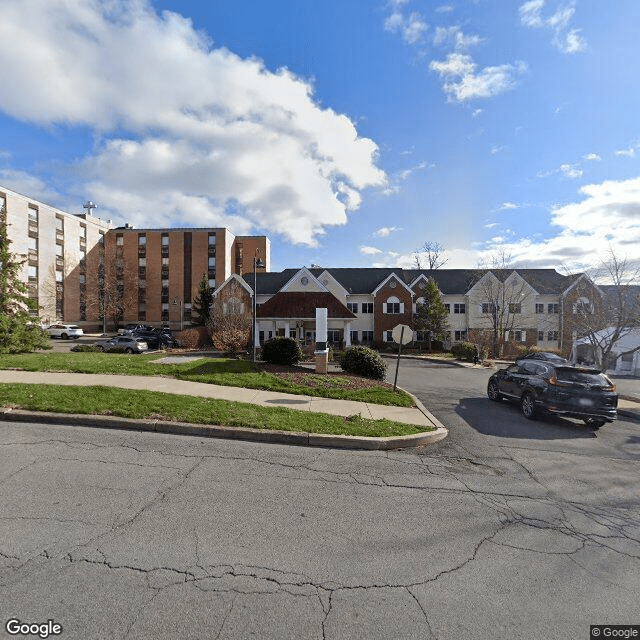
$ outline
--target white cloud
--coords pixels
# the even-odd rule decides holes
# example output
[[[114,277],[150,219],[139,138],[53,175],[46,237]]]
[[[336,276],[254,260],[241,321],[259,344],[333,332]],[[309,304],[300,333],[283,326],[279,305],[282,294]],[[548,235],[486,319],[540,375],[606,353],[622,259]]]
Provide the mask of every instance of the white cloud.
[[[385,30],[395,33],[399,33],[405,42],[413,45],[419,43],[422,39],[424,34],[428,29],[428,25],[424,20],[423,16],[418,12],[413,12],[406,17],[398,8],[405,2],[393,4],[395,9],[392,14],[385,19],[384,26]]]
[[[359,251],[360,249],[360,252],[366,255],[375,255],[383,253],[381,250],[375,247],[369,246],[360,246]]]
[[[93,0],[4,0],[0,5],[0,110],[13,117],[42,125],[89,126],[104,140],[97,152],[79,165],[89,178],[84,194],[109,209],[116,220],[138,219],[138,224],[156,225],[158,218],[183,224],[216,225],[222,220],[232,220],[234,231],[258,229],[281,234],[291,242],[314,245],[327,226],[345,224],[349,212],[359,206],[363,188],[384,185],[387,176],[376,166],[378,148],[373,141],[359,136],[351,119],[317,104],[310,84],[287,70],[269,71],[258,59],[243,59],[224,49],[212,49],[205,35],[195,30],[190,21],[168,10],[158,15],[147,0],[122,0],[98,3]]]
[[[61,196],[50,185],[40,178],[26,172],[9,168],[2,168],[0,171],[0,184],[5,186],[16,192],[34,199],[51,204],[60,202]]]
[[[411,175],[417,171],[435,167],[433,163],[429,164],[425,161],[421,161],[421,162],[413,166],[398,172],[391,177],[388,183],[382,191],[383,195],[393,195],[399,193],[401,190],[401,183],[407,180]]]
[[[575,1],[559,5],[556,11],[547,17],[543,17],[542,12],[546,5],[546,0],[531,0],[521,5],[519,9],[521,24],[529,28],[544,29],[553,32],[552,42],[561,52],[569,54],[577,53],[585,50],[587,45],[586,41],[580,34],[580,30],[571,26],[571,21],[575,13]]]
[[[403,230],[399,227],[383,227],[379,229],[373,234],[377,237],[388,237],[391,233]]]
[[[477,71],[477,65],[469,55],[458,53],[450,53],[445,61],[432,61],[429,68],[445,79],[443,88],[450,101],[462,102],[480,98],[489,98],[509,90],[515,86],[517,76],[525,72],[526,64],[522,62],[489,67]]]
[[[519,207],[520,206],[515,203],[511,202],[505,202],[497,209],[501,211],[508,210],[513,210],[519,208]]]
[[[557,235],[544,240],[527,238],[513,242],[499,244],[522,266],[565,267],[576,270],[597,266],[609,246],[619,255],[635,260],[639,258],[640,234],[640,177],[619,181],[606,181],[602,183],[586,185],[580,188],[579,192],[583,197],[580,201],[556,207],[551,210],[551,225],[560,229]],[[485,256],[496,250],[497,246],[485,246]]]
[[[463,51],[480,44],[485,40],[477,34],[469,35],[464,34],[458,25],[450,27],[437,27],[434,37],[434,44],[437,46],[448,44],[452,45],[457,51]]]
[[[582,157],[585,159],[583,160],[592,161],[601,161],[601,157],[596,153],[590,153]]]
[[[450,13],[454,11],[454,7],[451,5],[443,5],[436,8],[436,12],[439,13]]]
[[[614,154],[619,157],[631,157],[631,158],[635,157],[635,147],[629,147],[631,148],[614,151]]]
[[[583,173],[584,173],[582,169],[579,165],[565,164],[560,166],[560,171],[564,176],[568,178],[575,179],[582,177]]]

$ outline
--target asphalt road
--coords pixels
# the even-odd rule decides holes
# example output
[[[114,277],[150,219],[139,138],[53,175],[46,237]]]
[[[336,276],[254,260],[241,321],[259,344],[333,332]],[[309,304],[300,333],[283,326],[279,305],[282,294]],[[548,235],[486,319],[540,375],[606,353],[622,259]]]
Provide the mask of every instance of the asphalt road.
[[[166,435],[0,422],[0,618],[42,623],[50,619],[63,626],[62,639],[132,638],[423,639],[588,639],[590,624],[640,624],[640,425],[622,420],[595,433],[570,421],[526,421],[513,406],[489,403],[483,391],[489,371],[402,363],[399,384],[415,392],[450,429],[450,439],[428,448],[383,453],[314,449]]]

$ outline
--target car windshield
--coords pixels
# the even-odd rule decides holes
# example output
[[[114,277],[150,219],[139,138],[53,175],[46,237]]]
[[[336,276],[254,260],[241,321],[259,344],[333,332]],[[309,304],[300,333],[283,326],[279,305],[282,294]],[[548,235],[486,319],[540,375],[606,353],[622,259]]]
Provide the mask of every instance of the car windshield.
[[[603,374],[595,370],[568,368],[556,368],[556,374],[558,381],[565,382],[572,382],[584,384],[604,386],[611,386],[610,380]]]

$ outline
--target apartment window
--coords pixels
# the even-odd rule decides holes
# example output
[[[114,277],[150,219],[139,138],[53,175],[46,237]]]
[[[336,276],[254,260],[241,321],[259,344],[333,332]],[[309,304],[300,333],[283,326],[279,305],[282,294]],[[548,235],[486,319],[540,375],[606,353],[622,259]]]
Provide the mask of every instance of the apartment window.
[[[215,246],[216,242],[216,234],[214,233],[212,233],[208,235],[208,245],[211,246]]]
[[[454,314],[465,314],[466,312],[466,303],[454,303]]]
[[[456,342],[461,341],[466,341],[467,339],[467,330],[456,330],[454,333],[454,338]]]
[[[590,302],[586,300],[580,300],[575,304],[574,309],[574,314],[587,315],[592,313],[592,307]]]
[[[79,277],[79,283],[82,287],[82,285],[86,285],[86,275],[84,274],[80,274]]]
[[[393,342],[392,331],[386,331],[385,334],[385,342]]]
[[[520,314],[521,312],[521,303],[509,303],[508,307],[509,309],[509,313],[512,314]]]
[[[214,269],[216,265],[216,259],[217,258],[209,256],[211,257],[208,257],[208,268],[210,269]]]
[[[537,335],[537,340],[540,341],[544,341],[544,331],[542,330],[538,330]]]
[[[139,260],[139,267],[146,267],[146,257],[140,257]]]
[[[356,330],[351,330],[350,333],[350,340],[352,344],[354,344],[358,343],[358,331]]]
[[[358,303],[356,303],[348,302],[347,305],[346,304],[348,310],[355,314],[359,313],[358,312]]]
[[[495,310],[495,305],[492,301],[487,303],[483,303],[482,306],[482,313],[485,314],[493,314]]]
[[[400,303],[399,299],[394,296],[388,298],[385,304],[385,314],[400,314],[404,312],[404,304]]]
[[[141,248],[142,246],[146,247],[146,235],[144,234],[139,234],[138,237],[138,244]]]
[[[169,245],[169,237],[168,233],[163,233],[161,237],[161,243],[162,247],[168,247]]]
[[[423,342],[427,341],[428,336],[428,332],[426,331],[417,331],[416,334],[415,340],[418,342]]]
[[[520,330],[514,330],[513,333],[513,340],[516,342],[520,343],[525,341],[526,333]]]
[[[145,308],[139,308],[138,313],[138,320],[141,321],[146,321],[146,305]]]
[[[123,246],[124,243],[124,239],[123,234],[116,234],[116,246]],[[85,231],[86,233],[86,228]]]
[[[86,225],[82,223],[80,225],[80,239],[82,240],[86,240],[87,232]]]
[[[29,282],[36,282],[38,278],[38,268],[39,267],[30,265],[29,267],[28,265],[28,278]]]
[[[169,321],[169,304],[164,302],[161,306],[161,320],[164,321]]]
[[[169,258],[167,257],[162,257],[161,263],[162,267],[167,267],[168,269],[169,263]]]
[[[210,289],[215,289],[216,285],[216,282],[214,278],[209,278],[208,281],[208,285]]]
[[[327,329],[327,342],[335,344],[342,342],[342,338],[341,331],[336,329]]]
[[[548,331],[547,337],[548,339],[548,341],[558,341],[558,331]]]
[[[547,308],[548,313],[551,314],[558,314],[559,312],[559,304],[557,303],[548,303]]]
[[[365,313],[372,314],[374,306],[372,302],[364,302],[366,303],[362,303],[362,313],[365,314]]]
[[[362,331],[362,342],[365,343],[372,343],[374,339],[374,332],[372,331]]]
[[[544,313],[544,304],[542,303],[536,303],[535,306],[535,312],[536,314],[540,314]]]
[[[37,207],[29,206],[28,213],[28,219],[30,223],[38,223],[38,211]]]

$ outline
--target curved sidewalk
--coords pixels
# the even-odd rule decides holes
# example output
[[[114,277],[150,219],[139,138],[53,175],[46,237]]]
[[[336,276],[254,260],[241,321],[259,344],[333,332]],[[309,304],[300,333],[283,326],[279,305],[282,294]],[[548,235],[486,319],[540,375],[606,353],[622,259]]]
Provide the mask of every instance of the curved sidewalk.
[[[210,427],[206,425],[196,425],[148,420],[135,420],[91,417],[101,423],[108,421],[123,428],[132,423],[143,429],[155,424],[155,430],[185,434],[190,431],[198,435],[213,435],[217,437],[242,437],[242,433],[251,439],[292,442],[292,436],[299,435],[306,444],[315,444],[353,448],[384,449],[423,445],[443,439],[448,433],[447,429],[413,396],[416,407],[407,408],[369,403],[292,394],[179,380],[173,378],[117,375],[19,371],[13,370],[0,370],[0,383],[49,384],[73,386],[107,386],[127,389],[144,390],[254,404],[267,407],[282,407],[301,411],[330,414],[346,417],[356,415],[375,420],[384,419],[434,429],[417,435],[386,438],[369,438],[353,436],[320,436],[316,434],[279,432],[231,427]],[[6,420],[27,414],[37,419],[43,413],[6,410],[1,415]],[[259,432],[260,437],[250,437],[253,432]],[[83,416],[85,422],[89,416]]]

